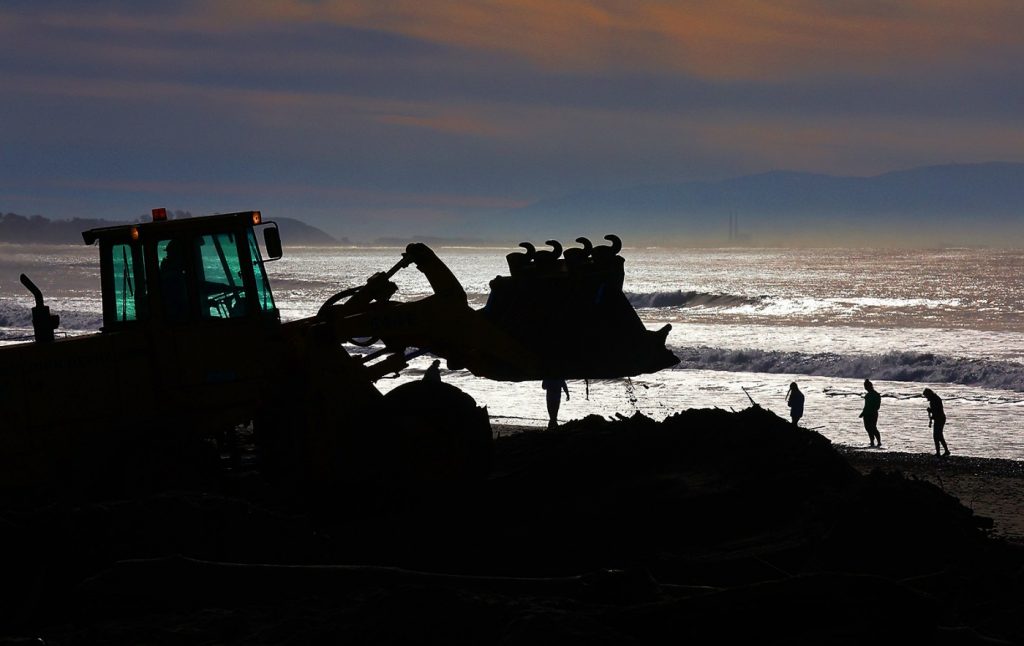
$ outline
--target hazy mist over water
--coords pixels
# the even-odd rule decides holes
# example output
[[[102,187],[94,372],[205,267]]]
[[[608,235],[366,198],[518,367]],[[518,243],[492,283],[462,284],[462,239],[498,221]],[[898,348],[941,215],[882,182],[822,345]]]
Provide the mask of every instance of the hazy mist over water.
[[[742,408],[750,404],[747,395],[786,418],[785,392],[790,381],[797,380],[808,397],[803,425],[816,428],[834,441],[857,446],[867,444],[859,418],[863,378],[871,378],[884,398],[878,426],[887,449],[921,452],[933,451],[921,390],[929,385],[945,399],[949,422],[945,434],[954,453],[1024,459],[1024,435],[1020,421],[1024,403],[1024,251],[984,249],[897,250],[883,249],[675,249],[625,248],[625,291],[649,329],[672,323],[668,344],[682,361],[677,368],[631,379],[591,382],[588,401],[584,382],[570,382],[572,401],[563,404],[562,418],[640,412],[659,418],[688,407]],[[30,334],[31,297],[17,280],[24,271],[40,286],[52,311],[61,315],[61,330],[71,335],[97,330],[101,322],[97,249],[88,247],[0,245],[0,334],[9,341]],[[291,248],[281,261],[267,265],[283,320],[312,316],[327,297],[393,265],[400,258],[401,248]],[[442,375],[487,405],[495,423],[542,425],[545,419],[543,392],[536,383],[511,384],[486,381],[459,371]],[[514,248],[439,248],[438,253],[464,285],[474,308],[485,306],[491,278],[508,273],[504,256]],[[396,275],[400,299],[417,299],[431,292],[421,273],[411,267]],[[382,390],[419,376],[431,359],[421,356],[400,379],[381,381]]]

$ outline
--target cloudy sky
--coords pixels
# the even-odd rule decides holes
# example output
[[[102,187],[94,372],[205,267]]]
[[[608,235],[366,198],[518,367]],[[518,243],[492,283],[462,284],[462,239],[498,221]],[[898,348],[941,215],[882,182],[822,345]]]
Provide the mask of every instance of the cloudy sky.
[[[1019,0],[677,0],[364,0],[149,2],[3,0],[0,11],[0,210],[59,218],[79,215],[128,220],[158,205],[201,213],[249,209],[303,219],[336,234],[360,239],[379,234],[449,234],[475,230],[518,206],[576,191],[698,179],[717,179],[781,168],[863,176],[928,164],[1024,159],[1024,3]]]

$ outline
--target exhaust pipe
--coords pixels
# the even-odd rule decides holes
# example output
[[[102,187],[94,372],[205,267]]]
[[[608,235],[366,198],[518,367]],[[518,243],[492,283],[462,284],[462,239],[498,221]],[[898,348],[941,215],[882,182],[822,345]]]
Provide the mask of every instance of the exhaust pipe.
[[[35,342],[40,343],[54,342],[54,330],[59,326],[59,315],[50,315],[50,310],[44,303],[41,291],[25,274],[20,274],[20,282],[35,296],[36,306],[31,309]]]

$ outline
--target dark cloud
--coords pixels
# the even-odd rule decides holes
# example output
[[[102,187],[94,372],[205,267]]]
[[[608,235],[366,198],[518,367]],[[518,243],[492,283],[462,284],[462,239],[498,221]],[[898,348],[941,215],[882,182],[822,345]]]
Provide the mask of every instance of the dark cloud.
[[[973,3],[975,18],[958,33],[945,26],[948,18],[969,15],[950,2],[945,13],[914,3],[897,8],[887,3],[717,3],[693,5],[697,31],[683,10],[656,3],[542,3],[521,0],[493,3],[493,16],[456,3],[390,3],[387,10],[362,2],[276,3],[5,3],[0,10],[0,147],[0,196],[20,196],[0,209],[33,212],[32,198],[146,211],[157,197],[197,212],[274,204],[311,218],[344,217],[344,226],[378,220],[398,228],[404,216],[447,227],[460,217],[491,216],[504,205],[580,190],[735,175],[781,168],[857,174],[945,161],[1024,160],[1024,69],[1017,64],[1022,44],[1010,35],[1022,16],[990,2]],[[246,189],[257,192],[262,204],[236,204]],[[936,41],[950,46],[928,54]]]

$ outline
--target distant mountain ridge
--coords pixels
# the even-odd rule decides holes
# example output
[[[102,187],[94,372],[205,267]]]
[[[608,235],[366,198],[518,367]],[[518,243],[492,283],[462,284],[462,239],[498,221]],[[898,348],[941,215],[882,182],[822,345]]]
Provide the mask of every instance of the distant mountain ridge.
[[[83,244],[81,232],[93,228],[125,225],[141,221],[149,221],[148,216],[132,221],[114,221],[102,219],[82,218],[74,218],[70,220],[51,220],[40,215],[24,216],[13,213],[0,214],[0,242],[16,243]],[[277,217],[272,220],[277,223],[285,246],[325,246],[350,244],[346,239],[339,240],[317,228],[292,218]],[[192,217],[190,212],[177,211],[171,214],[174,219]]]
[[[644,185],[618,189],[580,192],[548,200],[543,200],[509,213],[508,224],[537,237],[591,235],[606,232],[621,232],[635,240],[662,242],[683,239],[729,240],[729,218],[736,218],[746,238],[774,243],[829,234],[846,236],[852,243],[893,236],[964,236],[981,239],[986,233],[997,242],[1009,235],[1024,241],[1024,163],[992,162],[922,167],[867,177],[838,176],[790,171],[775,171],[723,180]]]
[[[414,239],[438,246],[477,246],[557,239],[567,244],[580,235],[597,242],[607,233],[617,233],[627,246],[648,245],[860,246],[954,246],[969,245],[1024,246],[1024,163],[988,162],[927,166],[863,177],[780,170],[720,180],[649,184],[614,189],[578,191],[503,212],[499,217],[482,217],[443,231],[423,231],[432,235],[378,237],[371,243],[354,243],[292,218],[277,218],[285,246],[378,245],[401,246]],[[0,213],[0,242],[81,244],[80,232],[87,229],[128,223],[98,219],[55,220]],[[422,230],[423,222],[408,221],[408,230]],[[173,217],[191,217],[189,212],[175,211]]]
[[[428,235],[416,235],[412,236],[393,236],[376,238],[371,244],[375,246],[394,247],[404,247],[410,243],[417,242],[423,243],[433,247],[469,247],[492,246],[497,244],[493,241],[481,238],[434,236]]]

